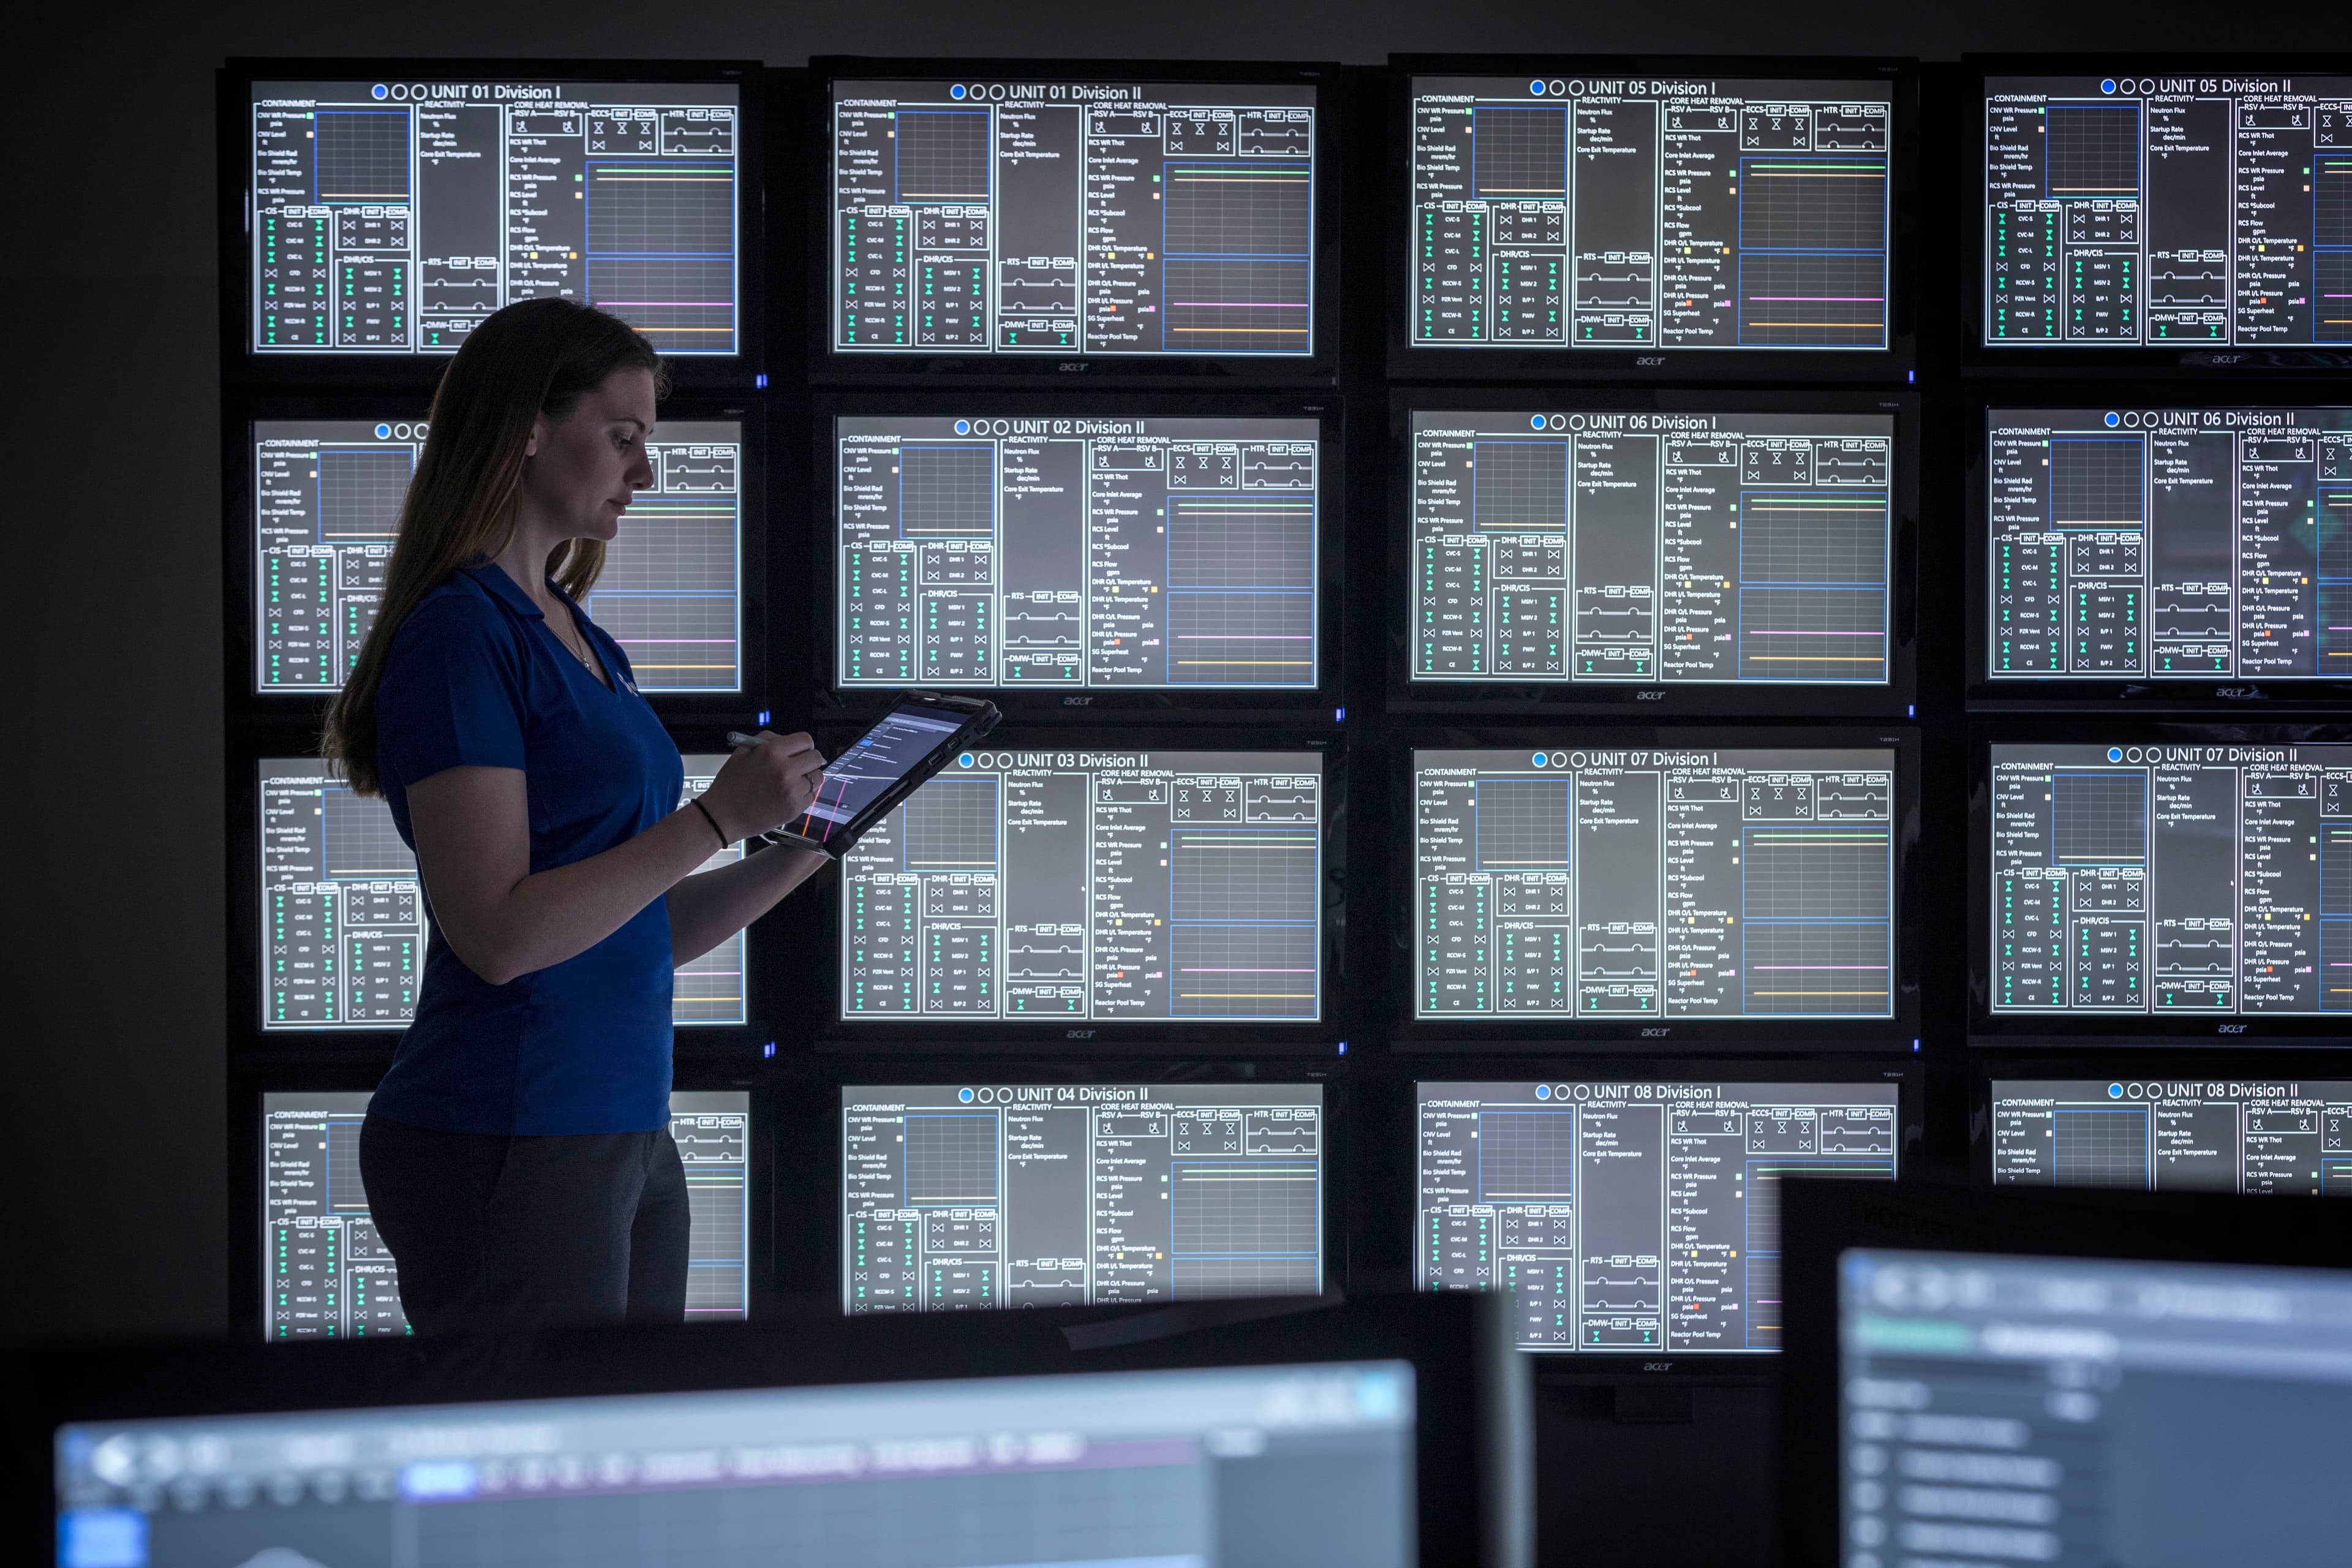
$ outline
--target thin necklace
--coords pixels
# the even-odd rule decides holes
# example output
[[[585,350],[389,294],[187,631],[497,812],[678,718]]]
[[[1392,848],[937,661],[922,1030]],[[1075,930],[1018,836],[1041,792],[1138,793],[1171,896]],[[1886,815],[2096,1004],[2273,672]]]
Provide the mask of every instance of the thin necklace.
[[[583,645],[586,639],[575,625],[569,628],[569,635],[564,632],[557,632],[559,643],[593,674],[597,668],[590,652],[583,646],[575,647],[571,638],[575,636],[580,637]],[[565,612],[568,620],[569,615],[568,608]]]

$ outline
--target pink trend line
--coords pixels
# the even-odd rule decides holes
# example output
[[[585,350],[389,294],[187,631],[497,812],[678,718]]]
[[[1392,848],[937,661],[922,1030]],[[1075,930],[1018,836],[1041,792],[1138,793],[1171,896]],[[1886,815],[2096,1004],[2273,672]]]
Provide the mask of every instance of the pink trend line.
[[[1316,972],[1311,968],[1188,968],[1180,969],[1180,973],[1312,973]]]
[[[1745,634],[1750,636],[1843,636],[1879,637],[1886,634],[1873,631],[1755,629]]]
[[[1258,308],[1307,309],[1310,306],[1306,302],[1253,302],[1233,301],[1169,301],[1171,307],[1197,308]]]
[[[658,308],[731,308],[734,301],[618,301],[604,300],[594,302],[600,307],[624,306]]]
[[[1750,301],[1788,302],[1883,302],[1883,297],[1861,296],[1749,296]]]
[[[1756,964],[1749,967],[1759,970],[1782,971],[1883,971],[1890,966],[1871,964],[1836,965],[1787,965]]]

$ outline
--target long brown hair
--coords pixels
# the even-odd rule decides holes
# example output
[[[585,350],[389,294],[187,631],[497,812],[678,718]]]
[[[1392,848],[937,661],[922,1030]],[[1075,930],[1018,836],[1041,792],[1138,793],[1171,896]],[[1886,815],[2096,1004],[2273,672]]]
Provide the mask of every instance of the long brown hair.
[[[427,438],[404,503],[379,611],[348,679],[327,710],[320,752],[340,766],[356,794],[380,795],[375,696],[393,642],[416,605],[460,568],[500,554],[513,541],[526,447],[538,416],[562,417],[589,392],[619,369],[645,369],[655,374],[657,395],[668,390],[660,356],[637,332],[614,316],[566,299],[547,298],[518,303],[499,310],[468,334],[445,373],[431,406]],[[602,571],[606,548],[603,541],[573,539],[557,546],[546,563],[546,573],[574,599],[585,595]]]

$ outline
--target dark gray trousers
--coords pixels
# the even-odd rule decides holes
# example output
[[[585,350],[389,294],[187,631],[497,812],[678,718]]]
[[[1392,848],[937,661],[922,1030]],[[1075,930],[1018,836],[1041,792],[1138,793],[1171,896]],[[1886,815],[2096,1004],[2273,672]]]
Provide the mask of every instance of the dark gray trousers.
[[[422,1130],[371,1112],[362,1128],[361,1169],[373,1223],[396,1264],[402,1306],[417,1332],[436,1334],[588,1322],[680,1322],[685,1317],[690,1232],[688,1191],[679,1155],[667,1128],[635,1133],[511,1137]]]

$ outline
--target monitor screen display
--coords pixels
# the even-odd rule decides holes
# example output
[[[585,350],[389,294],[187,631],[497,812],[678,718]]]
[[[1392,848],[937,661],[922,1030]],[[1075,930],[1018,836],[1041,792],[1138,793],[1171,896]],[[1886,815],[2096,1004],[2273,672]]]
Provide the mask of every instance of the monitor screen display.
[[[2326,344],[2352,342],[2352,78],[2254,72],[2240,76],[1994,76],[1984,79],[1985,276],[1982,342],[1991,347]]]
[[[1359,1361],[708,1391],[77,1423],[54,1432],[57,1562],[73,1568],[109,1564],[485,1563],[529,1557],[583,1564],[686,1561],[709,1568],[814,1563],[919,1568],[941,1563],[1155,1568],[1269,1561],[1262,1546],[1293,1542],[1355,1568],[1405,1568],[1417,1561],[1416,1374],[1409,1361]]]
[[[1713,684],[1741,682],[1885,685],[1889,681],[1894,542],[1895,415],[1643,411],[1412,413],[1412,679],[1425,682]]]
[[[842,859],[841,1010],[845,1020],[981,1021],[1025,1016],[1078,1020],[1311,1023],[1321,1017],[1324,881],[1324,759],[1319,752],[1074,750],[967,752],[872,828]]]
[[[250,85],[250,352],[262,356],[374,356],[451,354],[473,328],[503,305],[541,297],[570,298],[620,316],[667,357],[739,354],[740,88],[722,82],[360,81],[256,81]]]
[[[1317,89],[1309,82],[1009,81],[984,76],[954,81],[833,81],[833,352],[841,353],[1312,356],[1315,351]]]
[[[1055,1084],[843,1088],[841,1303],[851,1313],[1175,1301],[1229,1296],[1320,1294],[1324,1280],[1324,1113],[1320,1085]]]
[[[1988,410],[1984,459],[1989,679],[1997,682],[2090,678],[2116,681],[2244,679],[2266,682],[2352,679],[2352,407],[2173,407]]]
[[[1996,1079],[1990,1085],[1991,1176],[1995,1184],[2109,1187],[2276,1194],[2352,1196],[2352,1082],[2171,1079]]]
[[[1415,1285],[1422,1289],[1506,1290],[1516,1296],[1517,1343],[1528,1351],[1601,1352],[1755,1352],[1779,1350],[1782,1327],[1779,1216],[1782,1177],[1895,1180],[1901,1138],[1898,1086],[1895,1082],[1418,1082]]]
[[[373,1222],[360,1163],[361,1130],[372,1095],[365,1092],[273,1092],[262,1096],[263,1330],[268,1340],[381,1337],[412,1331],[400,1302],[396,1268]],[[743,1319],[748,1306],[750,1121],[747,1093],[677,1091],[671,1095],[671,1132],[684,1164],[691,1219],[687,1321]]]
[[[259,695],[340,690],[373,624],[407,489],[428,430],[424,420],[258,420],[252,426],[254,635],[253,689]],[[645,443],[654,485],[635,494],[608,549],[604,571],[582,607],[625,648],[640,690],[646,693],[733,692],[742,690],[742,426],[736,421],[661,423]]]
[[[1587,1019],[1890,1018],[1895,1013],[1895,752],[1890,749],[1541,750],[1416,750],[1412,755],[1416,1018]]]
[[[970,686],[1155,689],[1314,689],[1320,675],[1320,421],[1309,418],[978,417],[912,416],[835,418],[835,680],[841,687]]]
[[[262,1028],[268,1031],[400,1030],[411,1021],[425,968],[426,921],[414,854],[401,839],[384,800],[359,795],[315,758],[263,760],[257,765]],[[740,1025],[747,1020],[744,933],[740,932],[680,968],[674,976],[673,1019],[677,1025]],[[688,754],[683,801],[699,795],[727,759],[716,754]],[[709,870],[740,859],[743,850],[735,845],[715,854],[698,869]]]
[[[1411,77],[1409,343],[1418,348],[1875,351],[1889,347],[1893,85],[1885,79],[1794,80],[1584,76],[1563,67],[1542,75]]]
[[[1990,762],[1990,1010],[1995,1014],[2314,1015],[2352,1011],[2352,745],[1993,744]]]
[[[2340,1417],[2352,1386],[2352,1278],[2333,1269],[1850,1247],[1837,1260],[1837,1368],[1820,1368],[1837,1397],[1840,1539],[1853,1551],[1844,1561],[2094,1563],[2323,1563],[2342,1555]]]

